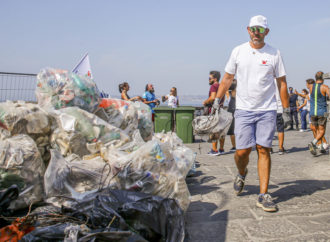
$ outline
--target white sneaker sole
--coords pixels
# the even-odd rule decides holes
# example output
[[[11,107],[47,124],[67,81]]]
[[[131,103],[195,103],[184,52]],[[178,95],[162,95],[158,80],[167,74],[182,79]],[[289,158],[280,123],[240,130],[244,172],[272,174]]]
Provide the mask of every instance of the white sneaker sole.
[[[263,209],[264,211],[269,212],[276,212],[278,210],[275,206],[275,208],[265,208],[262,204],[257,201],[256,206]]]

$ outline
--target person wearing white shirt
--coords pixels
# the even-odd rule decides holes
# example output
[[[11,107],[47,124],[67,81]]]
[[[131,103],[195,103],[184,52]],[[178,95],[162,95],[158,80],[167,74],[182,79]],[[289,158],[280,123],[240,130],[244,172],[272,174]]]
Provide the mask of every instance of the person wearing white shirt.
[[[177,108],[178,104],[179,106],[179,101],[177,95],[177,89],[176,87],[172,87],[169,94],[167,95],[162,97],[162,100],[163,102],[168,101],[168,106],[172,108]]]
[[[273,202],[268,190],[271,164],[270,151],[275,130],[277,104],[276,103],[276,84],[279,88],[281,101],[284,109],[283,112],[284,125],[287,126],[291,120],[289,114],[289,99],[286,80],[286,74],[280,51],[264,42],[265,38],[269,32],[268,23],[266,17],[259,15],[251,17],[247,30],[251,40],[234,48],[228,61],[225,68],[225,73],[219,87],[213,109],[219,109],[219,101],[226,93],[236,74],[237,84],[235,122],[235,131],[236,147],[235,160],[238,170],[238,174],[234,182],[234,190],[238,196],[243,190],[249,161],[249,155],[255,145],[258,153],[258,171],[260,188],[260,192],[257,201],[257,206],[268,212],[274,212],[278,210],[277,205]]]

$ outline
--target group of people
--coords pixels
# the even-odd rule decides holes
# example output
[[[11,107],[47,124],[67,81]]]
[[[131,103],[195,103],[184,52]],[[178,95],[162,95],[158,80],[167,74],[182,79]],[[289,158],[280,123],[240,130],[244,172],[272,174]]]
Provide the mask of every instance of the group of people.
[[[249,41],[234,48],[226,65],[224,76],[220,82],[220,71],[211,71],[209,77],[210,90],[209,98],[202,102],[209,114],[211,110],[216,110],[224,106],[225,98],[230,97],[228,108],[233,114],[234,120],[232,124],[234,132],[232,134],[234,138],[233,147],[235,151],[234,159],[238,170],[233,186],[234,190],[238,196],[242,193],[248,171],[249,156],[254,146],[258,154],[258,170],[260,189],[256,205],[269,213],[279,210],[268,191],[269,180],[271,167],[271,151],[273,138],[276,130],[278,131],[279,145],[279,154],[283,154],[285,150],[283,146],[284,140],[284,130],[288,128],[293,129],[293,117],[296,122],[296,128],[298,129],[297,111],[301,112],[301,131],[307,130],[306,116],[309,111],[311,123],[310,127],[313,132],[314,138],[308,145],[310,151],[314,156],[318,148],[323,153],[326,142],[324,138],[327,116],[327,97],[329,97],[329,87],[323,84],[323,72],[317,72],[314,80],[309,78],[306,82],[306,88],[301,93],[293,92],[293,88],[287,88],[286,73],[284,64],[279,50],[271,46],[264,41],[270,30],[268,26],[267,18],[261,15],[251,17],[247,30],[250,37]],[[209,155],[220,155],[223,151],[224,137],[220,137],[220,150],[217,149],[217,142],[213,143]],[[300,96],[301,102],[297,102]],[[235,105],[232,112],[233,102]]]
[[[160,104],[160,100],[156,98],[153,84],[147,84],[145,87],[145,91],[142,96],[136,96],[131,98],[128,94],[128,92],[130,88],[129,84],[126,82],[122,82],[124,83],[119,84],[119,91],[121,94],[121,98],[122,100],[131,101],[140,101],[146,104],[150,107],[152,114],[152,121],[154,121],[154,111],[153,109]],[[177,89],[176,87],[172,87],[169,94],[165,96],[162,96],[162,102],[168,102],[168,106],[173,108],[177,108],[179,104],[179,102],[177,94]]]
[[[258,171],[260,190],[256,202],[257,206],[268,212],[274,212],[279,209],[268,192],[268,188],[271,168],[271,149],[275,131],[278,130],[279,146],[279,154],[283,154],[285,150],[283,146],[284,140],[284,130],[288,128],[293,129],[293,120],[295,120],[296,129],[299,129],[297,115],[300,111],[301,121],[301,131],[307,130],[307,124],[306,117],[309,111],[310,121],[310,127],[313,132],[313,139],[308,145],[310,151],[314,156],[318,150],[324,153],[326,141],[324,137],[327,119],[327,97],[329,97],[329,87],[323,83],[323,72],[319,71],[315,76],[315,80],[311,79],[306,80],[306,88],[299,93],[291,88],[287,89],[286,72],[280,51],[265,42],[265,37],[270,33],[267,18],[259,14],[251,18],[246,29],[251,40],[234,48],[226,65],[222,79],[219,71],[210,71],[209,76],[209,97],[203,103],[207,114],[224,107],[227,98],[228,105],[227,110],[233,114],[233,121],[228,132],[232,142],[232,151],[235,151],[234,159],[237,167],[237,173],[233,186],[236,195],[240,195],[243,191],[248,170],[249,156],[254,146],[258,154]],[[123,83],[119,88],[123,100],[139,100],[147,104],[153,109],[160,101],[155,98],[153,85],[147,83],[145,92],[142,97],[130,98],[127,93],[129,89],[128,83]],[[216,155],[223,154],[225,137],[221,136],[219,140],[220,146],[218,150],[218,142],[213,142],[209,155]],[[176,88],[172,88],[170,94],[162,99],[178,106],[178,99],[176,93]]]

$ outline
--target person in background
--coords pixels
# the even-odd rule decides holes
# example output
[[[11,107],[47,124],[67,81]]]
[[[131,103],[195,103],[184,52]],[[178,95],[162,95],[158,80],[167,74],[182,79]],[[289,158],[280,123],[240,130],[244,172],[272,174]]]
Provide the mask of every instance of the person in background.
[[[299,130],[298,115],[297,111],[298,101],[298,95],[294,94],[293,92],[293,88],[291,87],[289,87],[289,95],[290,109],[290,113],[292,121],[291,126],[289,130],[293,130],[293,119],[294,119],[296,126],[296,130]]]
[[[209,83],[210,87],[209,92],[209,98],[204,101],[203,102],[203,106],[207,107],[208,113],[210,115],[211,115],[212,105],[216,96],[217,91],[219,86],[219,82],[221,75],[219,71],[210,71],[209,76]],[[224,154],[224,141],[225,141],[224,137],[220,137],[220,148],[218,151],[217,147],[218,141],[212,142],[212,148],[208,154],[210,155],[217,156],[221,154]],[[224,98],[221,101],[221,107],[223,106]]]
[[[165,96],[162,96],[162,102],[168,101],[168,106],[172,108],[177,108],[179,104],[178,96],[177,95],[177,89],[176,87],[172,87],[169,94]]]
[[[237,81],[238,80],[234,79],[230,87],[228,93],[229,91],[230,96],[229,100],[228,107],[227,111],[231,113],[232,113],[233,117],[232,122],[228,130],[227,135],[230,135],[231,143],[232,143],[232,147],[230,150],[230,152],[235,152],[236,150],[235,136],[234,132],[235,124],[235,119],[234,115],[236,107],[236,91]]]
[[[129,91],[130,87],[128,83],[126,82],[122,82],[124,83],[119,84],[119,91],[121,94],[121,98],[122,100],[131,101],[140,101],[141,99],[141,97],[139,96],[135,96],[137,97],[130,98],[127,92]]]
[[[307,95],[300,93],[296,92],[296,94],[302,97],[307,99],[307,107],[309,114],[309,119],[310,129],[312,130],[314,138],[316,137],[316,130],[313,125],[311,121],[311,117],[310,100],[310,93]],[[323,146],[324,150],[327,150],[329,146],[327,143],[327,141],[323,135],[322,140],[318,141],[317,146],[320,150],[321,149],[321,145]],[[309,88],[309,87],[315,83],[315,80],[310,78],[306,80],[306,86],[308,90]]]
[[[145,91],[143,95],[142,96],[142,101],[146,104],[151,108],[152,116],[152,120],[154,123],[154,112],[153,108],[154,108],[159,105],[160,101],[157,99],[156,98],[154,92],[154,88],[152,84],[147,84],[145,88]]]
[[[276,125],[276,129],[278,133],[279,150],[277,154],[282,155],[287,152],[284,148],[284,127],[283,112],[283,108],[281,100],[280,95],[278,88],[276,88],[276,94],[277,108]]]
[[[298,113],[300,110],[301,122],[301,127],[300,132],[307,132],[307,121],[306,119],[308,111],[308,106],[307,108],[308,101],[307,96],[308,98],[308,92],[305,88],[304,90],[303,88],[301,98],[302,96],[301,106],[300,104],[297,108]]]
[[[324,82],[323,77],[323,72],[320,71],[315,74],[315,83],[307,86],[311,94],[310,98],[311,102],[310,112],[313,129],[313,133],[316,133],[312,142],[308,144],[309,149],[312,155],[316,156],[317,152],[316,150],[318,142],[321,141],[322,143],[320,147],[320,153],[326,153],[326,150],[324,149],[323,138],[324,137],[328,113],[327,112],[327,95],[329,98],[329,87],[322,82]]]

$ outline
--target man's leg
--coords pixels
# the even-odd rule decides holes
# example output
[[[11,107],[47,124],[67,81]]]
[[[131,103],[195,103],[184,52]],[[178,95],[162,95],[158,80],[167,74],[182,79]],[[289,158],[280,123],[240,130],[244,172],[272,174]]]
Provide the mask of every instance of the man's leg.
[[[283,151],[284,147],[283,148],[284,140],[284,132],[278,132],[279,147],[279,149],[282,149]]]
[[[316,146],[319,141],[322,146],[321,141],[324,134],[325,133],[324,126],[323,127],[323,133],[321,127],[321,133],[320,130],[320,126],[322,126],[319,121],[320,121],[319,119],[323,117],[316,116],[312,116],[311,119],[313,128],[314,128],[313,132],[314,138],[312,142],[308,144],[308,147],[311,153],[311,154],[315,156],[317,153],[317,146]]]
[[[296,130],[299,130],[298,113],[296,108],[293,113],[295,121],[296,126]]]
[[[225,140],[225,136],[220,137],[220,138],[219,142],[220,140],[220,145],[219,152],[222,153],[223,152],[224,154],[224,148]]]
[[[317,131],[315,139],[319,140],[317,141],[322,140],[323,137],[325,133],[325,127],[323,125],[319,125]]]
[[[246,168],[249,162],[249,155],[252,149],[252,146],[251,148],[236,150],[234,157],[235,161],[238,171],[241,176],[245,176],[246,174]]]
[[[258,156],[258,169],[260,188],[260,194],[264,194],[268,192],[268,188],[270,173],[271,167],[270,148],[263,147],[259,145],[257,145],[256,148],[257,148]]]
[[[234,148],[236,148],[235,137],[235,135],[230,135],[230,137],[233,149]]]
[[[294,120],[293,122],[294,118],[294,114],[293,116],[294,111],[292,107],[290,107],[290,113],[291,121],[290,126],[290,130],[293,130],[293,124]]]
[[[234,190],[237,196],[242,192],[244,187],[247,170],[247,166],[249,162],[249,155],[252,149],[256,145],[255,138],[255,121],[257,117],[257,113],[243,110],[236,110],[235,115],[235,136],[236,150],[234,158],[238,169],[238,173],[235,179],[234,184]]]
[[[284,153],[284,149],[283,145],[284,141],[284,121],[282,115],[282,113],[278,113],[276,119],[276,128],[278,133],[279,147],[279,155],[285,154]]]
[[[212,143],[212,149],[213,151],[217,151],[217,141],[213,142]]]
[[[270,147],[272,147],[272,142],[275,131],[276,115],[276,111],[268,111],[261,114],[259,118],[256,125],[256,141],[257,145],[256,145],[258,156],[258,170],[260,189],[260,193],[257,200],[257,206],[262,208],[265,211],[269,212],[273,212],[277,211],[277,206],[272,200],[271,194],[268,194],[268,187],[270,175],[271,165],[270,151]]]
[[[316,128],[311,122],[310,125],[310,129],[311,129],[313,133],[313,136],[315,139],[316,135]]]

